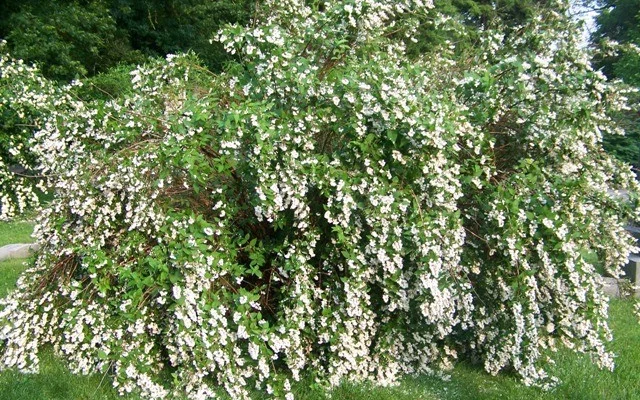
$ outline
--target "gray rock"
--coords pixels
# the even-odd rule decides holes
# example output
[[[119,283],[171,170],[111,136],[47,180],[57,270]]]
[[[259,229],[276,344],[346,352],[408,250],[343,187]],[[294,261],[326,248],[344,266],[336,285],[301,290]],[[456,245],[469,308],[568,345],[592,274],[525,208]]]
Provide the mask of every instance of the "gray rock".
[[[608,195],[612,198],[618,200],[625,201],[629,202],[629,192],[626,190],[610,190],[612,189],[608,190]]]
[[[29,244],[12,244],[0,247],[0,261],[8,259],[28,258],[32,253],[38,250],[40,246],[34,243]]]
[[[618,280],[616,278],[608,277],[604,277],[603,279],[604,281],[603,290],[606,295],[610,297],[620,297],[620,289],[618,284]]]

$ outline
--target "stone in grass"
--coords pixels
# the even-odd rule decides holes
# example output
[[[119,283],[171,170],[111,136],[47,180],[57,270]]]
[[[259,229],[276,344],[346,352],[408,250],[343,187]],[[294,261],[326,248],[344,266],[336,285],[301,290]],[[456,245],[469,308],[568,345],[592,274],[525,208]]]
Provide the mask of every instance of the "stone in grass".
[[[27,244],[12,244],[0,247],[0,261],[10,259],[28,258],[31,254],[39,249],[39,245],[33,243]]]
[[[604,281],[603,290],[606,296],[618,298],[620,297],[620,289],[618,284],[618,280],[616,278],[608,277],[603,277]]]

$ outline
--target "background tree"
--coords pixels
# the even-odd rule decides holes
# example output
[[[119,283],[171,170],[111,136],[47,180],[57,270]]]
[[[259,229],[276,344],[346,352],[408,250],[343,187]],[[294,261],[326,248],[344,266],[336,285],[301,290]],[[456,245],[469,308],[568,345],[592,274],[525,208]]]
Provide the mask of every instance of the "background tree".
[[[597,30],[592,34],[591,41],[600,51],[594,59],[595,68],[600,68],[609,79],[620,79],[632,87],[640,89],[640,0],[603,0],[596,3],[600,10],[596,18]],[[614,135],[606,135],[604,142],[605,148],[622,160],[635,166],[636,170],[640,167],[640,96],[636,93],[630,93],[629,109],[615,116],[618,126],[626,132],[626,136]],[[612,41],[619,44],[612,50]]]
[[[436,29],[427,21],[423,21],[416,36],[417,42],[409,45],[409,52],[414,56],[429,53],[436,44],[441,44],[447,40],[454,45],[459,52],[470,46],[477,45],[479,31],[486,29],[495,24],[499,23],[506,27],[505,34],[509,33],[510,29],[518,27],[530,19],[539,9],[551,6],[553,2],[546,0],[442,0],[434,2],[435,9],[442,13],[458,20],[468,27],[463,37],[454,31],[443,29]]]
[[[194,52],[209,69],[219,72],[229,57],[220,44],[211,41],[220,28],[228,23],[247,24],[250,18],[255,1],[247,0],[229,0],[217,1],[187,0],[183,1],[177,0],[110,0],[109,12],[117,22],[118,26],[126,32],[132,48],[153,56],[162,56],[190,51]]]
[[[56,0],[52,1],[37,0],[9,1],[1,5],[3,12],[0,16],[0,38],[6,38],[9,51],[15,56],[28,62],[36,62],[46,77],[64,81],[101,73],[118,64],[140,64],[148,57],[163,57],[167,54],[192,51],[199,55],[207,67],[215,71],[220,71],[222,66],[229,58],[219,44],[212,44],[211,40],[221,26],[227,23],[248,23],[254,2],[245,0],[203,1],[199,0],[173,1],[147,0],[143,1],[121,0]]]
[[[98,1],[77,2],[59,1],[43,1],[35,0],[22,3],[11,13],[4,16],[3,33],[9,44],[9,49],[13,55],[30,63],[37,63],[45,76],[64,81],[104,72],[118,63],[141,61],[141,57],[137,57],[128,44],[128,40],[123,31],[119,29],[104,2]]]

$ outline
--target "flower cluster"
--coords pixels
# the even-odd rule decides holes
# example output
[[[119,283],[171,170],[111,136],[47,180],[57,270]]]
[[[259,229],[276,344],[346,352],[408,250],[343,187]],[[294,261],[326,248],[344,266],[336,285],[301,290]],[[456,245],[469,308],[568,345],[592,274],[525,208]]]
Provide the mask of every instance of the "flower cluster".
[[[77,373],[112,372],[119,393],[138,391],[149,399],[181,394],[193,399],[214,398],[223,390],[232,398],[249,399],[256,390],[291,400],[293,382],[307,377],[326,387],[347,380],[392,385],[404,374],[442,373],[463,353],[481,358],[490,374],[511,367],[529,384],[551,385],[542,357],[562,346],[592,353],[600,366],[611,368],[614,360],[604,345],[611,335],[606,322],[607,303],[595,264],[617,275],[633,242],[621,227],[635,210],[608,191],[637,189],[630,168],[615,164],[600,148],[602,132],[614,131],[608,111],[625,106],[614,87],[590,67],[564,14],[552,10],[506,36],[500,27],[482,32],[478,46],[461,55],[447,44],[416,60],[406,58],[406,45],[417,31],[416,16],[464,36],[465,25],[435,12],[430,2],[367,0],[328,2],[315,9],[301,0],[268,1],[254,27],[227,27],[217,37],[240,60],[221,75],[211,75],[190,56],[171,56],[134,70],[132,96],[91,104],[71,100],[63,90],[52,94],[31,141],[54,198],[40,214],[36,232],[44,248],[0,310],[0,365],[37,372],[39,347],[49,342]],[[36,88],[33,96],[23,96],[25,105],[38,110]],[[1,69],[11,71],[18,63],[7,58]],[[161,378],[172,372],[173,386]]]
[[[27,65],[20,60],[12,59],[6,52],[6,42],[0,40],[0,220],[7,220],[38,204],[37,192],[33,179],[40,177],[39,166],[39,158],[33,141],[34,132],[41,129],[54,112],[64,109],[72,99],[66,95],[69,88],[60,88],[43,78],[35,67]]]

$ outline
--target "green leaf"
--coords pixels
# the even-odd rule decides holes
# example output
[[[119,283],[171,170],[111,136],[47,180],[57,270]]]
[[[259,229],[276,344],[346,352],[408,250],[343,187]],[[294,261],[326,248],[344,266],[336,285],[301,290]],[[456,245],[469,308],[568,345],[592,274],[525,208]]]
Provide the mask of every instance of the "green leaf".
[[[388,130],[387,132],[387,136],[391,142],[395,144],[398,136],[398,132],[394,130]]]

